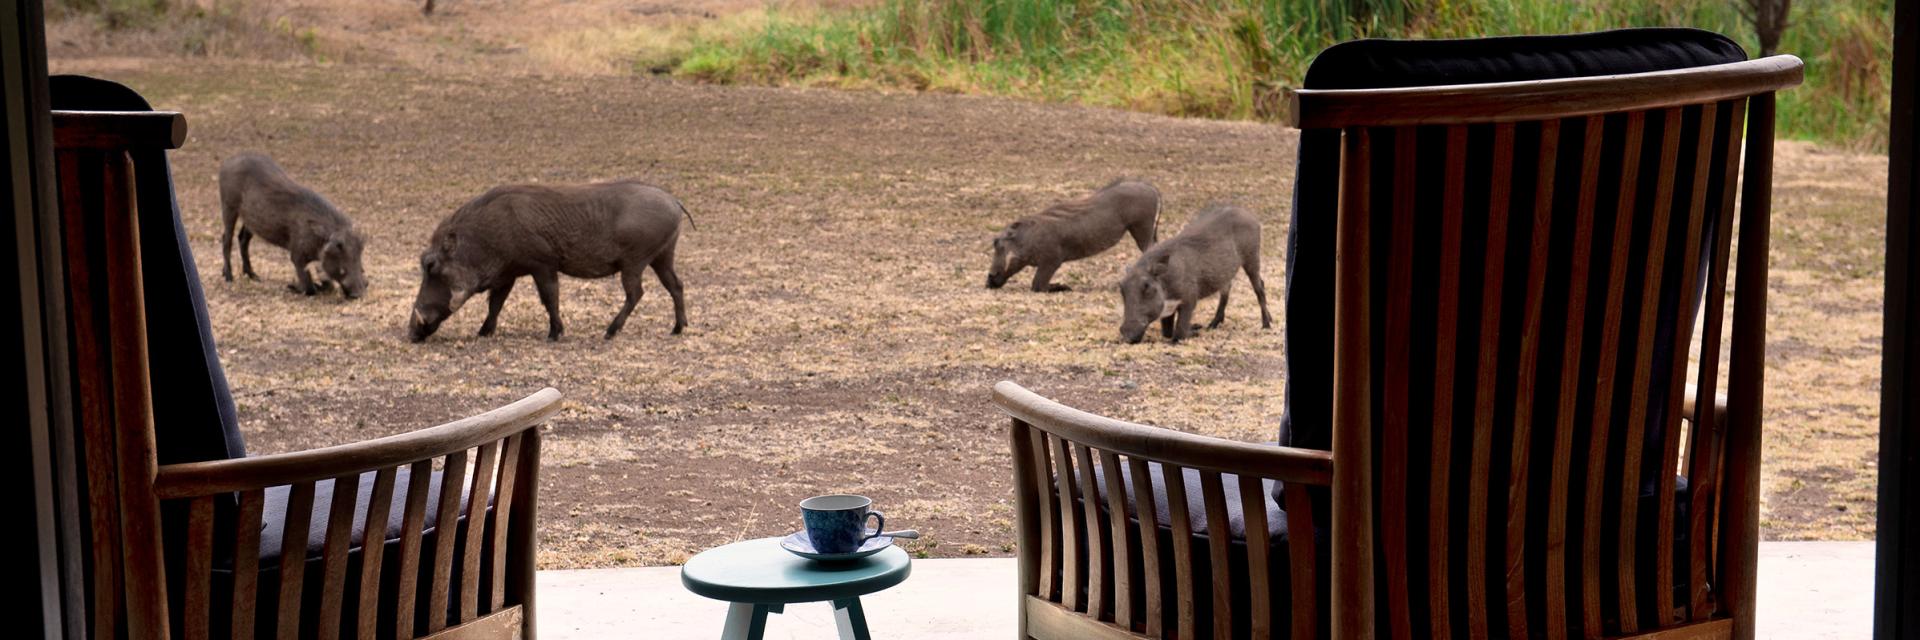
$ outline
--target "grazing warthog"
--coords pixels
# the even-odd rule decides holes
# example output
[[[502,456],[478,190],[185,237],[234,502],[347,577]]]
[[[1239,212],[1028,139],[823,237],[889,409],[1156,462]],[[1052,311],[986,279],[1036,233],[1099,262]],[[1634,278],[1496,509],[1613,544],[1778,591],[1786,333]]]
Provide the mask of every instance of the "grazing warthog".
[[[1038,292],[1069,291],[1069,286],[1049,283],[1055,272],[1065,262],[1087,258],[1105,251],[1119,241],[1123,234],[1130,233],[1143,252],[1155,242],[1160,193],[1154,186],[1142,181],[1122,178],[1113,182],[1087,197],[1054,205],[1040,213],[1017,220],[994,239],[992,263],[987,279],[987,288],[996,289],[1027,266],[1036,268],[1031,289]]]
[[[673,261],[682,216],[691,217],[681,202],[663,190],[634,180],[578,185],[512,185],[497,187],[458,209],[438,225],[421,257],[422,280],[409,325],[409,339],[423,342],[472,295],[488,291],[488,313],[478,335],[493,335],[501,308],[518,278],[530,275],[549,318],[549,340],[557,340],[564,331],[559,309],[558,275],[596,279],[619,273],[627,299],[604,333],[608,340],[617,335],[642,296],[643,271],[650,266],[673,300],[675,320],[671,333],[679,335],[687,323],[681,282],[675,273]]]
[[[223,278],[233,281],[231,260],[236,221],[244,275],[252,279],[259,279],[251,264],[250,245],[255,236],[271,244],[288,249],[297,279],[288,289],[308,296],[329,289],[337,282],[346,300],[363,296],[367,285],[361,261],[364,239],[348,218],[317,193],[293,181],[272,159],[260,153],[243,153],[225,160],[218,173],[222,211]],[[308,264],[319,261],[323,278],[317,286],[308,269]]]
[[[1125,271],[1120,286],[1123,302],[1123,317],[1120,329],[1121,338],[1128,343],[1139,343],[1153,320],[1160,319],[1163,336],[1175,343],[1191,335],[1193,312],[1201,299],[1219,294],[1219,305],[1208,329],[1221,325],[1236,269],[1246,272],[1261,308],[1262,328],[1271,328],[1263,280],[1260,274],[1260,224],[1251,214],[1235,206],[1213,205],[1198,213],[1177,236],[1151,247]]]

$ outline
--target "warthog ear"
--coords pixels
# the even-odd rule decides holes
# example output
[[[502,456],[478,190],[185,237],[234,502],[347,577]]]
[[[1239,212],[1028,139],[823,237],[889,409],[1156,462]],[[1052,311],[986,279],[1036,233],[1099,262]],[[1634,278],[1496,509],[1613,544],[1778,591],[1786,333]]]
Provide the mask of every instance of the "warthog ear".
[[[1168,267],[1167,256],[1163,255],[1151,262],[1148,267],[1148,273],[1153,276],[1158,277],[1164,275]]]

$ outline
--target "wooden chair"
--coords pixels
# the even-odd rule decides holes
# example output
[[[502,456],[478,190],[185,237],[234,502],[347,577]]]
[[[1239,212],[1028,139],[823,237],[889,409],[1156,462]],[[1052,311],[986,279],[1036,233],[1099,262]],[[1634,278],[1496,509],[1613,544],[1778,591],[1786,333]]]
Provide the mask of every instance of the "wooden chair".
[[[75,460],[85,471],[89,637],[280,638],[497,638],[534,636],[535,521],[540,451],[540,424],[560,408],[561,394],[549,388],[494,411],[420,431],[341,446],[267,456],[244,455],[172,191],[164,150],[180,147],[187,129],[180,114],[148,111],[145,101],[118,84],[66,76],[53,81],[55,108],[113,109],[53,113],[67,268],[73,394],[80,435]]]
[[[1233,442],[1111,420],[1067,408],[1005,381],[994,388],[995,403],[1012,418],[1023,638],[1429,637],[1752,638],[1758,525],[1760,424],[1774,91],[1799,83],[1802,63],[1788,55],[1750,61],[1722,36],[1691,30],[1633,30],[1571,36],[1416,42],[1365,41],[1336,46],[1317,58],[1294,102],[1293,122],[1303,130],[1288,272],[1288,410],[1279,447]],[[1737,190],[1740,234],[1727,394],[1717,395]],[[1689,385],[1689,354],[1696,349],[1700,363]]]

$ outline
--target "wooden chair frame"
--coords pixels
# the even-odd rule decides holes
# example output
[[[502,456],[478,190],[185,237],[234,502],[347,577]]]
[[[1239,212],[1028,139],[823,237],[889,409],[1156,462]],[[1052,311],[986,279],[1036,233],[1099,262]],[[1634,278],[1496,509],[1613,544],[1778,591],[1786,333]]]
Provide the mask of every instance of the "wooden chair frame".
[[[1176,468],[1201,469],[1206,521],[1226,522],[1219,473],[1237,474],[1247,506],[1248,566],[1265,567],[1265,530],[1260,479],[1280,479],[1288,528],[1293,638],[1372,638],[1377,620],[1389,620],[1397,638],[1408,632],[1402,605],[1380,614],[1378,601],[1405,602],[1405,558],[1376,557],[1376,493],[1380,474],[1406,471],[1374,467],[1371,358],[1370,269],[1370,216],[1408,214],[1412,205],[1403,197],[1369,210],[1372,141],[1377,130],[1445,127],[1451,153],[1460,153],[1470,125],[1509,131],[1518,122],[1556,128],[1561,120],[1665,110],[1670,116],[1692,107],[1735,119],[1735,132],[1724,148],[1710,148],[1703,133],[1695,178],[1707,175],[1705,154],[1725,153],[1728,180],[1703,328],[1707,345],[1696,381],[1687,384],[1683,350],[1671,397],[1673,425],[1662,449],[1649,451],[1675,463],[1683,419],[1695,454],[1686,472],[1693,480],[1691,522],[1674,522],[1674,473],[1659,482],[1659,532],[1690,525],[1693,574],[1668,583],[1689,582],[1691,607],[1675,607],[1670,589],[1657,590],[1656,620],[1622,620],[1619,630],[1603,633],[1596,606],[1588,606],[1585,637],[1752,638],[1757,556],[1762,388],[1775,91],[1799,83],[1802,63],[1790,56],[1651,73],[1539,81],[1373,90],[1304,90],[1293,93],[1293,124],[1305,129],[1340,129],[1344,141],[1336,274],[1333,451],[1327,452],[1239,443],[1112,420],[1063,407],[1006,381],[994,387],[994,401],[1011,419],[1021,588],[1021,638],[1194,638],[1193,603],[1208,601],[1207,585],[1194,585],[1187,549],[1176,549],[1177,611],[1159,612],[1154,592],[1137,611],[1129,599],[1129,568],[1144,566],[1149,592],[1159,588],[1151,492],[1137,492],[1142,557],[1129,553],[1119,457],[1138,479],[1151,461],[1165,464],[1175,546],[1189,545],[1186,501]],[[1734,216],[1732,180],[1740,177],[1739,237],[1728,389],[1707,406],[1695,402],[1696,389],[1716,389],[1729,238]],[[1330,549],[1316,549],[1309,488],[1331,489]],[[1652,552],[1662,578],[1673,577],[1672,535],[1661,535],[1656,550],[1636,552],[1622,535],[1624,558]],[[1211,602],[1215,619],[1230,618],[1226,571],[1212,571]],[[1262,609],[1272,586],[1262,571],[1249,571],[1254,606]],[[1109,518],[1095,508],[1094,461],[1105,471]],[[1257,611],[1249,634],[1260,639],[1288,632],[1264,623],[1272,612]],[[1598,566],[1598,549],[1569,546],[1588,569]],[[1211,557],[1216,569],[1227,565],[1226,545],[1215,536]],[[1533,635],[1523,629],[1474,628],[1473,635]],[[1389,394],[1384,411],[1405,413],[1403,394]],[[1404,388],[1409,374],[1388,369],[1388,388]],[[1387,279],[1397,302],[1407,286],[1397,271]],[[1588,126],[1588,154],[1597,156],[1597,126]],[[1319,606],[1330,606],[1329,629],[1316,626]],[[1445,598],[1449,583],[1438,578],[1428,591]],[[1664,143],[1669,157],[1679,138],[1677,125]],[[1692,233],[1699,234],[1700,204],[1695,197]],[[1409,177],[1416,168],[1404,160],[1393,171]],[[1567,627],[1547,625],[1546,637],[1561,637]],[[1414,135],[1393,135],[1394,142],[1411,146]],[[1591,604],[1601,596],[1593,585],[1584,595]],[[1388,343],[1406,331],[1388,326]],[[1495,133],[1495,149],[1514,142]],[[1382,567],[1390,584],[1374,582]],[[1324,550],[1331,566],[1314,561]],[[1742,167],[1739,127],[1745,132]],[[1331,573],[1319,583],[1316,569]]]
[[[234,638],[254,638],[263,502],[268,487],[291,487],[279,575],[277,638],[338,638],[345,598],[357,597],[359,615],[353,628],[359,638],[414,637],[417,625],[434,638],[532,638],[540,434],[539,425],[561,408],[561,394],[550,388],[495,410],[444,425],[380,439],[300,452],[161,466],[157,461],[150,387],[133,154],[180,147],[187,131],[183,116],[167,112],[54,112],[53,120],[69,278],[76,384],[85,459],[91,557],[89,622],[92,637],[167,638],[175,622],[188,639],[207,638],[213,612],[228,609]],[[385,533],[399,470],[409,468],[400,546],[398,590],[389,594],[378,588],[346,592],[350,536],[362,474],[373,476],[359,584],[380,584]],[[323,570],[317,628],[303,628],[300,607],[316,482],[334,482],[321,565]],[[160,513],[163,501],[184,501],[189,515],[185,545],[184,611],[169,611]],[[216,500],[237,495],[237,517],[218,547],[232,549],[232,603],[212,603]],[[425,526],[425,508],[435,467],[443,467],[436,534]],[[425,621],[415,620],[418,568],[425,567],[430,580]],[[397,598],[398,619],[392,629],[375,628],[380,599]],[[490,569],[490,593],[481,593],[483,567]],[[422,550],[422,539],[436,536],[432,549]],[[465,549],[454,558],[456,533]]]

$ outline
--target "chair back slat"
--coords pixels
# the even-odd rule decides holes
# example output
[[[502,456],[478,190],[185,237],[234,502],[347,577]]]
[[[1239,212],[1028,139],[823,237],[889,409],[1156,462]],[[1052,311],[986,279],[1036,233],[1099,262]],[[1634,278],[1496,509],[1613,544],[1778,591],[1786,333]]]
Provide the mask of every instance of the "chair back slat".
[[[1452,296],[1441,296],[1436,300],[1433,408],[1430,415],[1430,461],[1427,500],[1428,514],[1428,609],[1431,622],[1427,635],[1438,640],[1452,637],[1451,597],[1449,560],[1452,554],[1451,518],[1454,394],[1456,375],[1456,349],[1459,342],[1459,298]],[[1444,159],[1446,166],[1443,183],[1437,290],[1458,290],[1461,280],[1462,242],[1468,138],[1468,127],[1456,125],[1445,128]]]
[[[402,529],[397,576],[395,633],[397,638],[413,638],[423,622],[417,618],[417,601],[419,574],[425,524],[426,503],[432,477],[433,461],[429,459],[414,463],[410,468],[409,479],[402,519]]]
[[[1681,143],[1681,107],[1671,107],[1660,112],[1662,131],[1651,213],[1646,216],[1651,222],[1645,262],[1637,265],[1643,276],[1635,291],[1640,313],[1635,328],[1635,346],[1630,352],[1631,364],[1623,374],[1628,383],[1628,425],[1645,425],[1652,402],[1647,388],[1653,372],[1659,305],[1645,303],[1660,298],[1664,281],[1666,251],[1653,250],[1656,242],[1664,244],[1669,232],[1671,207]],[[1638,532],[1643,459],[1646,440],[1638,434],[1625,433],[1622,439],[1623,451],[1618,479],[1618,528],[1613,531],[1617,539],[1617,600],[1620,631],[1627,633],[1637,632],[1642,628],[1637,576],[1639,572]]]
[[[1237,477],[1239,494],[1245,519],[1245,535],[1247,554],[1244,570],[1247,577],[1249,602],[1249,625],[1247,629],[1250,638],[1274,638],[1273,611],[1274,596],[1272,585],[1275,579],[1271,576],[1269,524],[1266,511],[1270,495],[1260,478],[1242,475]]]
[[[334,640],[339,637],[346,593],[348,562],[360,477],[358,473],[334,478],[332,495],[322,552],[322,579],[320,593],[320,605],[315,631],[319,640]]]
[[[1547,121],[1540,125],[1534,170],[1532,211],[1529,215],[1531,231],[1527,253],[1519,346],[1510,422],[1506,516],[1504,577],[1507,626],[1512,637],[1528,637],[1528,595],[1526,587],[1529,473],[1534,434],[1533,411],[1537,391],[1536,378],[1542,338],[1541,331],[1555,201],[1555,179],[1561,130],[1559,121]]]
[[[1576,209],[1570,250],[1562,348],[1555,420],[1547,436],[1552,438],[1548,495],[1569,496],[1575,438],[1574,425],[1583,364],[1583,346],[1586,341],[1587,295],[1594,251],[1595,220],[1603,142],[1609,130],[1602,116],[1588,116],[1583,123],[1584,134],[1580,148]],[[1544,620],[1546,630],[1558,633],[1569,628],[1567,611],[1570,595],[1566,554],[1569,525],[1569,500],[1553,500],[1547,505],[1544,578]]]
[[[277,637],[283,640],[298,640],[300,631],[301,595],[304,583],[305,558],[316,490],[314,482],[304,482],[293,485],[288,495],[286,516],[283,522],[277,606],[275,610]]]
[[[1291,636],[1294,640],[1310,640],[1319,637],[1321,603],[1319,599],[1319,555],[1316,548],[1316,531],[1311,496],[1305,483],[1288,483],[1282,488],[1287,516],[1288,548],[1290,573],[1289,577]]]
[[[234,534],[233,578],[230,633],[234,640],[246,640],[254,637],[258,606],[259,561],[265,497],[263,490],[240,491]]]
[[[1036,516],[1040,531],[1039,539],[1040,551],[1037,573],[1036,592],[1032,594],[1051,601],[1058,601],[1061,596],[1060,580],[1063,546],[1060,515],[1052,485],[1054,475],[1051,463],[1051,444],[1045,432],[1030,427],[1023,423],[1018,423],[1018,428],[1027,430],[1032,458],[1024,463],[1029,467],[1034,494],[1038,497]]]
[[[1768,273],[1775,109],[1775,95],[1767,93],[1753,96],[1748,102],[1739,211],[1738,261],[1735,274],[1732,327],[1726,388],[1728,398],[1723,441],[1720,495],[1717,499],[1719,519],[1713,540],[1718,558],[1717,612],[1725,614],[1737,624],[1750,629],[1756,611],[1760,502],[1761,434],[1765,376]],[[1697,389],[1702,400],[1714,397],[1709,386]]]
[[[1104,540],[1106,529],[1102,524],[1091,449],[1083,445],[1071,444],[1077,472],[1075,476],[1080,510],[1084,515],[1083,527],[1079,529],[1084,545],[1083,549],[1086,560],[1085,609],[1088,616],[1096,620],[1108,619],[1107,578],[1106,566],[1111,562]]]
[[[499,442],[481,445],[472,476],[472,486],[466,509],[467,517],[460,573],[460,595],[457,624],[473,620],[479,614],[481,563],[488,500],[492,493],[499,453]]]
[[[1384,386],[1380,418],[1387,427],[1382,431],[1380,494],[1383,507],[1380,533],[1383,540],[1383,561],[1389,566],[1408,566],[1409,557],[1407,509],[1410,478],[1408,472],[1409,396],[1410,372],[1404,368],[1389,368],[1383,372]],[[1404,361],[1410,348],[1412,282],[1412,234],[1396,234],[1388,260],[1387,283],[1388,295],[1385,302],[1385,350],[1388,358]],[[1388,182],[1392,188],[1388,214],[1394,228],[1408,228],[1413,224],[1417,150],[1417,138],[1412,128],[1391,130],[1394,164]],[[1396,639],[1408,638],[1410,633],[1409,588],[1404,580],[1389,580],[1386,585],[1390,595],[1387,608]]]
[[[1060,602],[1069,610],[1084,611],[1085,572],[1086,558],[1083,548],[1085,536],[1085,524],[1077,503],[1077,491],[1074,480],[1073,457],[1068,441],[1055,437],[1049,437],[1049,446],[1055,463],[1054,478],[1058,488],[1056,499],[1063,531],[1061,556],[1063,565]]]
[[[491,537],[489,544],[491,564],[490,596],[485,610],[489,613],[500,610],[505,604],[505,592],[508,539],[509,530],[508,521],[512,511],[517,469],[519,465],[522,436],[516,433],[505,440],[504,450],[499,467],[498,487],[495,493],[497,504],[492,516]]]
[[[1480,524],[1468,527],[1466,563],[1467,585],[1467,635],[1474,638],[1489,637],[1492,627],[1487,596],[1489,591],[1487,531],[1493,528],[1488,505],[1493,490],[1490,470],[1492,464],[1499,350],[1497,340],[1479,340],[1476,352],[1476,373],[1470,462],[1466,474],[1470,484],[1467,522]],[[1496,335],[1499,331],[1504,296],[1496,293],[1502,291],[1505,279],[1507,235],[1517,128],[1511,123],[1495,124],[1492,136],[1492,162],[1488,175],[1490,183],[1486,211],[1484,265],[1482,273],[1479,336]]]
[[[440,486],[438,512],[434,535],[434,561],[431,569],[430,588],[428,593],[427,634],[435,633],[447,627],[450,592],[455,547],[458,536],[458,521],[462,505],[462,491],[468,468],[468,451],[462,450],[446,456]]]
[[[1200,471],[1200,481],[1203,507],[1208,529],[1208,542],[1211,607],[1210,617],[1212,636],[1217,640],[1227,640],[1233,637],[1233,602],[1231,549],[1232,545],[1222,478],[1218,472]]]
[[[1127,460],[1138,522],[1137,535],[1141,545],[1143,606],[1145,610],[1144,633],[1150,637],[1159,638],[1164,634],[1163,595],[1163,577],[1158,530],[1159,525],[1155,498],[1151,485],[1149,465],[1145,460],[1137,456],[1129,456]]]
[[[1725,305],[1744,112],[1757,97],[1713,95],[1696,102],[1655,101],[1625,111],[1577,110],[1518,119],[1479,111],[1409,120],[1361,111],[1342,112],[1334,355],[1334,451],[1339,452],[1332,495],[1335,636],[1357,629],[1384,637],[1610,637],[1712,622],[1733,614],[1714,585],[1729,581],[1713,557],[1717,533],[1727,448],[1713,412]],[[1691,385],[1701,388],[1698,402],[1686,403]],[[1772,75],[1778,62],[1753,68]]]
[[[1168,505],[1172,553],[1174,563],[1175,607],[1176,617],[1174,635],[1179,638],[1197,638],[1196,599],[1201,588],[1196,582],[1196,573],[1194,565],[1193,535],[1184,469],[1176,465],[1163,464],[1161,470]],[[1146,481],[1150,485],[1150,475]]]
[[[184,601],[187,609],[183,618],[183,636],[189,640],[204,640],[210,637],[210,616],[214,522],[214,497],[205,495],[190,502],[187,538],[189,542],[187,552]]]
[[[1676,585],[1686,584],[1675,579],[1676,506],[1679,474],[1684,473],[1680,458],[1683,429],[1681,423],[1690,349],[1694,328],[1695,314],[1681,314],[1672,332],[1669,362],[1655,363],[1668,369],[1668,386],[1664,396],[1667,427],[1662,431],[1661,454],[1655,470],[1657,517],[1655,528],[1654,584],[1662,586],[1655,590],[1655,619],[1660,627],[1672,626],[1686,618],[1684,600],[1676,607]],[[1696,130],[1690,159],[1693,175],[1690,182],[1684,238],[1681,250],[1680,292],[1690,305],[1698,290],[1706,207],[1715,156],[1719,105],[1705,104],[1689,111]]]
[[[1717,400],[1711,395],[1697,396],[1696,410],[1691,417],[1687,472],[1692,490],[1689,511],[1689,540],[1711,540],[1711,526],[1719,485],[1719,436],[1722,425],[1715,409]],[[1720,372],[1727,275],[1732,234],[1733,215],[1721,215],[1717,221],[1702,323],[1702,337],[1696,390],[1709,390],[1716,387]],[[1719,177],[1720,211],[1734,211],[1736,190],[1730,187],[1738,182],[1745,102],[1736,100],[1727,104],[1728,117],[1722,119],[1722,146],[1716,151],[1722,155],[1723,171]],[[1710,545],[1697,543],[1689,546],[1689,621],[1704,621],[1711,616],[1713,609],[1709,589],[1712,573]]]
[[[1619,365],[1617,354],[1621,338],[1622,304],[1627,292],[1627,260],[1631,250],[1633,216],[1632,211],[1639,188],[1639,165],[1644,141],[1646,113],[1634,112],[1626,116],[1622,138],[1618,192],[1612,227],[1601,331],[1596,366],[1594,398],[1613,398]],[[1613,402],[1596,402],[1592,405],[1585,492],[1583,522],[1600,522],[1604,514],[1608,459],[1610,450]],[[1601,531],[1582,530],[1582,632],[1586,638],[1600,638],[1603,628],[1603,579],[1609,578],[1602,570],[1603,544]]]
[[[371,490],[364,528],[366,542],[362,547],[361,567],[355,621],[356,638],[367,639],[377,637],[379,620],[378,607],[380,596],[383,592],[382,569],[385,559],[385,544],[373,543],[374,540],[383,540],[389,527],[398,473],[397,467],[381,468],[376,472]]]
[[[1132,630],[1135,626],[1134,585],[1132,578],[1137,561],[1133,554],[1125,552],[1131,547],[1126,506],[1125,474],[1118,456],[1112,452],[1101,451],[1098,456],[1106,497],[1106,508],[1111,554],[1106,555],[1111,563],[1110,579],[1113,597],[1109,604],[1114,624],[1124,629]]]

